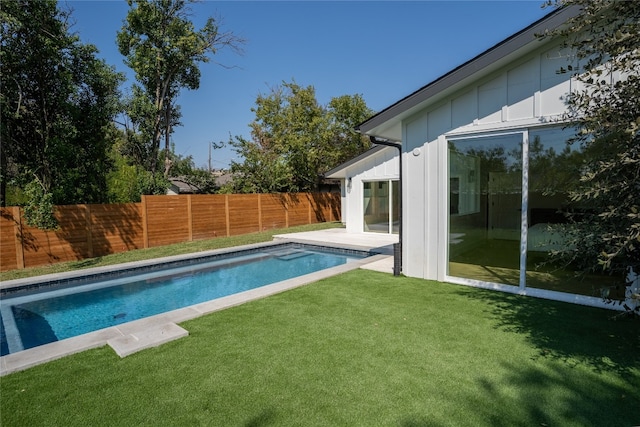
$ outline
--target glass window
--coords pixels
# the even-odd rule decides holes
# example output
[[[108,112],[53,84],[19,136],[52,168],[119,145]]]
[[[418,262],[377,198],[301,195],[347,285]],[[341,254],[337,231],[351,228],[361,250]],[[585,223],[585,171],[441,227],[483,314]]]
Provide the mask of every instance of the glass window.
[[[398,233],[399,219],[399,202],[398,181],[374,181],[370,182],[364,182],[364,210],[364,232],[391,233]]]
[[[580,168],[585,155],[580,146],[567,144],[567,140],[574,134],[573,129],[554,128],[529,132],[529,179],[526,283],[530,287],[595,296],[599,296],[602,289],[611,289],[610,297],[616,298],[624,296],[622,291],[614,287],[608,288],[608,284],[613,286],[613,278],[603,275],[577,276],[570,265],[559,265],[550,263],[550,251],[565,249],[571,243],[563,231],[570,221],[567,212],[579,213],[589,207],[571,202],[569,193],[580,178]]]
[[[400,220],[399,216],[400,210],[399,211],[400,202],[399,181],[395,180],[392,183],[392,218],[391,216],[392,224],[392,234],[399,234],[399,226]]]
[[[449,258],[448,267],[449,275],[495,283],[508,284],[518,286],[519,280],[522,191],[522,148],[523,134],[514,134],[453,140],[449,142]]]
[[[611,298],[623,298],[625,289],[615,286],[615,278],[600,274],[578,275],[572,265],[552,263],[552,251],[570,248],[571,243],[566,232],[571,220],[567,213],[579,214],[590,207],[571,201],[570,192],[580,180],[580,171],[586,154],[580,145],[568,145],[568,141],[574,130],[557,127],[530,131],[527,137],[528,169],[523,182],[522,150],[524,133],[449,140],[449,245],[448,274],[457,277],[517,286],[521,283],[528,287],[601,297],[603,291]],[[523,226],[522,208],[526,207],[526,225]],[[523,204],[523,190],[527,194]],[[521,275],[521,260],[524,269]]]

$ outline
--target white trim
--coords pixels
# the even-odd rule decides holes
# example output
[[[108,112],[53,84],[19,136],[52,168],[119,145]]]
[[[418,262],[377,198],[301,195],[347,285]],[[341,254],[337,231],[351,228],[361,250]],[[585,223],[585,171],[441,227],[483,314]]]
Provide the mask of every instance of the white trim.
[[[522,172],[521,195],[521,207],[520,252],[520,269],[519,286],[523,291],[526,287],[526,277],[527,269],[526,269],[528,241],[528,206],[529,184],[529,145],[528,130],[525,130],[522,135]]]
[[[602,299],[602,298],[541,289],[528,287],[524,289],[515,286],[462,278],[445,275],[443,282],[479,288],[486,289],[519,295],[575,304],[618,311],[625,311],[624,307],[620,304],[614,303],[609,303]]]
[[[514,133],[528,129],[544,127],[554,127],[567,125],[568,123],[562,120],[562,115],[551,115],[548,116],[524,119],[514,121],[482,124],[473,125],[472,127],[461,127],[449,131],[443,134],[449,139],[456,138],[456,139],[474,137],[475,135],[486,136]]]

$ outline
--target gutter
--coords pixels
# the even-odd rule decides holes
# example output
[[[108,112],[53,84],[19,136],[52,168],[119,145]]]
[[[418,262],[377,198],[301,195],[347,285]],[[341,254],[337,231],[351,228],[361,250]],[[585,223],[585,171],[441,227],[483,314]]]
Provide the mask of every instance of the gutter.
[[[398,211],[399,217],[399,239],[398,244],[394,244],[394,267],[393,272],[394,276],[400,276],[402,269],[402,253],[403,231],[403,219],[402,198],[403,200],[402,191],[402,183],[403,179],[402,168],[402,146],[399,142],[391,141],[387,139],[383,139],[370,135],[369,138],[372,144],[388,146],[397,148],[399,153],[399,181],[398,190],[400,194]]]

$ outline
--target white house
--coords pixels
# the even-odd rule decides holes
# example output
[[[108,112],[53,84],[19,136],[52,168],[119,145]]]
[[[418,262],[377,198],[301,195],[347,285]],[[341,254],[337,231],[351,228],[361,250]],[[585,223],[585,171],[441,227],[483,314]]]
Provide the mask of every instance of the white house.
[[[359,156],[326,173],[325,178],[341,179],[342,220],[346,225],[347,233],[361,233],[365,232],[393,234],[399,234],[399,173],[398,150],[380,145],[376,146]]]
[[[558,73],[561,67],[567,69],[574,59],[558,40],[540,39],[535,35],[560,26],[580,11],[575,7],[557,10],[385,109],[359,125],[359,131],[375,140],[399,143],[401,150],[381,145],[330,172],[327,176],[343,179],[343,214],[349,232],[394,232],[397,228],[395,214],[399,174],[401,169],[402,207],[402,271],[406,276],[444,281],[596,306],[603,304],[600,292],[607,280],[602,277],[575,280],[571,272],[552,269],[542,263],[548,255],[548,250],[564,244],[551,225],[565,221],[558,211],[568,205],[567,188],[577,176],[577,165],[584,154],[579,147],[565,145],[571,130],[564,130],[558,120],[565,110],[564,95],[577,88],[577,81],[568,74]],[[625,291],[611,287],[612,297],[623,295]]]

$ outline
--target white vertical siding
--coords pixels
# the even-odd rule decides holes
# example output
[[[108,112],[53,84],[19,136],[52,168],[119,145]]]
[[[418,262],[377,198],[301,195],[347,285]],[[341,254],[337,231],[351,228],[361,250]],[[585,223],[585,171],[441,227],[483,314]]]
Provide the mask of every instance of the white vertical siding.
[[[512,120],[525,119],[534,117],[534,100],[535,86],[534,82],[537,76],[534,66],[534,60],[531,60],[507,72],[507,92],[508,120]]]
[[[472,124],[478,117],[478,106],[477,91],[475,88],[458,97],[453,99],[451,103],[451,113],[452,127],[455,128]]]
[[[345,184],[346,191],[344,204],[345,210],[342,211],[343,220],[346,224],[346,228],[349,233],[362,233],[364,228],[363,219],[363,181],[371,180],[398,179],[399,175],[399,167],[397,153],[397,149],[389,147],[378,152],[361,162],[355,164],[347,169]],[[352,180],[350,189],[346,188],[349,176]]]
[[[496,123],[502,121],[502,107],[506,105],[507,99],[506,80],[506,74],[502,74],[497,77],[484,84],[478,86],[478,114],[479,112],[478,122],[483,124],[490,123]]]
[[[569,77],[570,73],[563,74],[558,71],[562,68],[566,69],[571,63],[571,59],[568,50],[555,48],[540,54],[540,114],[551,115],[558,115],[563,113],[566,109],[563,98],[572,90],[571,80]]]
[[[512,126],[521,127],[535,127],[564,112],[564,97],[572,88],[570,73],[562,74],[556,72],[562,67],[566,68],[571,58],[567,51],[557,48],[535,52],[518,60],[501,71],[481,79],[454,94],[449,99],[424,109],[403,124],[404,165],[403,198],[404,207],[403,224],[403,271],[408,276],[432,279],[441,279],[446,265],[446,247],[448,243],[447,222],[447,140],[445,135],[453,132],[461,134],[475,131],[488,132]]]

